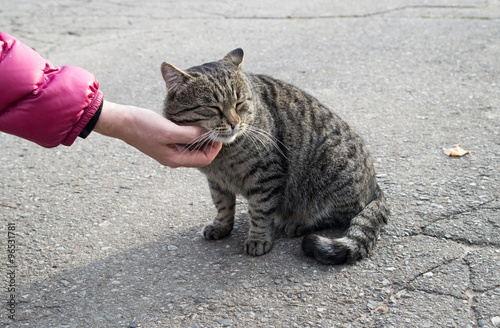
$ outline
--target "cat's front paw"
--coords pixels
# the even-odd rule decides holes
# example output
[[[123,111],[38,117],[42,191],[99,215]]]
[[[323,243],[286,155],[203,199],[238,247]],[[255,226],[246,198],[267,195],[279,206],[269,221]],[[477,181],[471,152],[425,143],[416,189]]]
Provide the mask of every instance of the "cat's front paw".
[[[221,239],[229,235],[232,230],[232,227],[214,224],[213,223],[203,227],[205,228],[202,230],[202,234],[206,240],[216,240]]]
[[[251,237],[249,237],[246,241],[245,246],[247,254],[254,256],[259,256],[267,253],[271,250],[272,246],[272,241],[270,238],[269,240],[255,239]]]

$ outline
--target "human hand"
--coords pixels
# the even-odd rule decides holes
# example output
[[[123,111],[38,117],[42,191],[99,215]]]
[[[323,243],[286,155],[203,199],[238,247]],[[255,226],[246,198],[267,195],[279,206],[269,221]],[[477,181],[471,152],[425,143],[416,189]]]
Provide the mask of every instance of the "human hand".
[[[190,126],[179,126],[151,110],[127,105],[122,105],[104,101],[101,113],[94,129],[98,133],[123,140],[140,151],[158,161],[160,164],[174,168],[182,166],[187,167],[202,167],[211,163],[222,147],[222,142],[201,142],[186,148],[185,144],[191,144],[206,131],[200,127]]]

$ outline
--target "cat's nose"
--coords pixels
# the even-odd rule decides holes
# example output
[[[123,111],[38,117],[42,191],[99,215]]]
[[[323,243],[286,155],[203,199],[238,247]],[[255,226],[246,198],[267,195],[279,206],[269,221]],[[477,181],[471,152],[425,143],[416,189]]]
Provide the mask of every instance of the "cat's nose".
[[[239,121],[230,121],[228,122],[233,129],[237,126],[238,122]]]

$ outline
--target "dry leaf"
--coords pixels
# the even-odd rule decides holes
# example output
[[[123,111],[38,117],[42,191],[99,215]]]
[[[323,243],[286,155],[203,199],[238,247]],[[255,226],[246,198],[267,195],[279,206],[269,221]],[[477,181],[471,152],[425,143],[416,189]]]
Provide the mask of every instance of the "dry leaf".
[[[458,145],[453,148],[443,148],[443,152],[448,156],[457,157],[461,157],[470,154],[470,152],[460,147],[460,145]]]
[[[375,309],[375,310],[382,313],[387,313],[389,309],[386,307],[380,306]]]

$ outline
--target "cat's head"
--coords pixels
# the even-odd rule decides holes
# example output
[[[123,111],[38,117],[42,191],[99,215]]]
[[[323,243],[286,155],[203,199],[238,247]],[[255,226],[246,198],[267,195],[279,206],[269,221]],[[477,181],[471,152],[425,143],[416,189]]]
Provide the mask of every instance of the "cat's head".
[[[183,71],[168,63],[162,63],[161,70],[167,89],[167,95],[164,106],[164,116],[178,125],[195,125],[200,126],[211,132],[210,136],[212,140],[228,143],[232,142],[243,133],[252,115],[252,104],[250,90],[245,76],[241,70],[244,54],[242,49],[235,49],[226,55],[222,60],[201,65]]]

